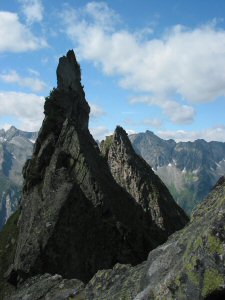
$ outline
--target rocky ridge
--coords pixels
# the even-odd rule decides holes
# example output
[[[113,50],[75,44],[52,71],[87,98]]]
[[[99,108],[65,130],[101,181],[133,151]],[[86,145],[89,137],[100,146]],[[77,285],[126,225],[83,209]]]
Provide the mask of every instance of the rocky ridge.
[[[225,143],[219,142],[207,142],[203,140],[197,140],[193,142],[179,142],[177,143],[173,140],[163,140],[150,131],[131,135],[129,137],[136,152],[144,158],[148,164],[152,167],[154,171],[162,180],[167,186],[177,203],[189,214],[209,193],[219,178],[225,174]]]
[[[166,240],[168,235],[158,227],[155,235],[155,223],[143,209],[113,178],[106,161],[101,155],[98,147],[88,130],[89,108],[81,83],[80,67],[77,62],[73,51],[69,51],[66,56],[60,58],[57,70],[57,86],[46,99],[44,110],[45,118],[34,147],[34,152],[32,158],[28,160],[23,169],[24,182],[21,206],[21,213],[18,224],[19,232],[14,262],[9,271],[10,275],[10,281],[15,284],[19,281],[36,274],[51,273],[59,273],[65,278],[76,278],[86,282],[100,269],[110,268],[116,263],[130,263],[134,265],[141,262],[146,258],[149,251]],[[182,216],[178,213],[177,218],[178,224],[182,224]]]
[[[107,160],[112,174],[117,183],[119,184],[130,193],[135,200],[143,207],[143,209],[155,223],[160,228],[168,235],[184,227],[188,220],[183,211],[175,202],[167,188],[156,174],[152,170],[150,166],[146,163],[144,159],[135,153],[127,134],[122,127],[117,126],[116,130],[112,136],[108,136],[105,141],[101,142],[100,149]]]
[[[192,216],[191,221],[185,228],[173,234],[166,243],[162,245],[150,252],[147,260],[136,266],[116,264],[112,269],[101,270],[97,272],[91,280],[84,286],[81,281],[74,280],[65,280],[61,276],[48,274],[40,275],[29,279],[19,287],[12,297],[6,299],[17,300],[29,299],[36,300],[49,300],[54,294],[54,299],[61,300],[106,300],[122,299],[131,300],[159,300],[163,299],[172,300],[176,299],[183,300],[220,300],[224,299],[225,293],[225,237],[224,233],[225,219],[225,179],[223,176],[219,181],[213,190],[210,194]]]

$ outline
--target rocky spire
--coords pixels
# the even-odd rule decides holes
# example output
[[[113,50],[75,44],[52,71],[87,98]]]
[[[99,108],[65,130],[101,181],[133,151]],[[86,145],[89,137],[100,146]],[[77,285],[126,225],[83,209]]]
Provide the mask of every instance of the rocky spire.
[[[19,222],[19,234],[14,263],[13,280],[17,277],[24,278],[32,274],[59,273],[67,278],[76,278],[86,281],[92,277],[97,270],[112,267],[116,262],[136,264],[146,259],[148,252],[167,239],[167,235],[159,228],[155,230],[156,226],[152,220],[138,203],[121,187],[116,183],[105,160],[102,156],[96,143],[88,131],[89,108],[80,81],[80,68],[76,61],[73,51],[69,51],[66,57],[60,58],[57,70],[58,87],[51,92],[45,103],[45,118],[35,145],[33,156],[26,164],[24,168],[24,186],[21,204],[21,214]]]
[[[79,64],[78,64],[74,53],[73,50],[69,50],[66,56],[64,56],[59,59],[59,63],[57,69],[57,85],[58,89],[64,90],[68,90],[73,89],[74,91],[78,91],[80,90],[81,74],[80,68]]]
[[[69,50],[67,54],[59,59],[59,63],[57,69],[57,89],[53,89],[49,97],[46,98],[45,109],[44,113],[48,119],[49,123],[57,123],[61,127],[63,121],[67,118],[69,122],[73,123],[78,130],[87,130],[89,118],[90,108],[85,98],[85,94],[83,90],[83,86],[81,84],[81,76],[80,67],[76,60],[73,50]],[[48,127],[48,125],[43,124],[43,127]]]
[[[105,141],[101,145],[101,149],[108,162],[112,174],[117,183],[127,190],[137,202],[141,205],[143,209],[161,230],[163,230],[168,235],[181,228],[187,223],[188,218],[181,208],[175,202],[169,191],[157,175],[152,170],[150,166],[139,156],[135,153],[127,134],[123,128],[118,126],[112,136],[107,137]]]

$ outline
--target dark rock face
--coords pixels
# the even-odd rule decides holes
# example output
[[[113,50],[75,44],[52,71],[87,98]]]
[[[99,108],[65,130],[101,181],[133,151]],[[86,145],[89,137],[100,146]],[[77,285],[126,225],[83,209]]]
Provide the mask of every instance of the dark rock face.
[[[175,231],[181,229],[187,223],[188,219],[184,212],[176,203],[166,187],[156,174],[155,175],[150,166],[141,157],[136,154],[126,133],[122,128],[118,126],[113,135],[106,138],[106,140],[101,143],[101,149],[108,162],[112,174],[117,183],[119,184],[130,193],[135,200],[142,206],[145,212],[153,221],[156,226],[155,231],[157,235],[157,227],[164,233],[166,237]]]
[[[0,233],[0,300],[2,300],[10,291],[16,289],[12,285],[8,284],[6,280],[6,273],[8,274],[10,270],[10,266],[12,265],[14,258],[16,247],[16,242],[18,235],[18,229],[17,225],[19,214],[19,212],[15,212],[12,216],[10,216],[6,224]]]
[[[0,231],[6,222],[6,221],[13,212],[17,209],[19,200],[21,195],[23,177],[22,179],[22,169],[25,162],[32,154],[34,141],[37,135],[35,132],[26,132],[19,130],[12,126],[7,130],[0,130]]]
[[[88,130],[89,106],[86,101],[84,92],[80,82],[80,69],[73,51],[68,51],[67,56],[60,59],[57,71],[58,87],[52,91],[45,104],[45,118],[34,148],[33,156],[25,165],[23,172],[25,178],[21,206],[21,215],[19,221],[19,234],[14,264],[14,271],[22,278],[35,274],[52,273],[59,273],[66,278],[77,278],[86,282],[95,274],[97,270],[111,267],[116,263],[130,263],[134,265],[144,260],[150,250],[154,248],[166,239],[161,234],[157,237],[151,235],[152,221],[137,202],[122,188],[115,181],[112,176],[105,160],[101,155],[98,147]]]
[[[79,291],[70,298],[66,296],[58,299],[109,300],[119,299],[136,300],[177,299],[194,300],[224,299],[225,289],[225,236],[224,232],[225,222],[225,177],[218,183],[210,194],[192,216],[191,222],[183,229],[172,235],[167,242],[150,252],[147,261],[135,266],[116,264],[113,269],[98,271],[85,287],[77,281],[73,283],[74,291]],[[44,275],[44,276],[31,279],[17,290],[15,295],[21,296],[17,298],[19,299],[36,299],[36,294],[43,285],[43,281],[47,280],[49,285],[55,280],[55,276]],[[59,295],[65,290],[58,291],[58,286],[56,285],[49,290],[56,296]],[[49,299],[46,295],[50,291],[46,291],[39,299]],[[17,299],[14,295],[12,298],[8,297],[7,299]],[[28,294],[31,298],[25,298]],[[59,281],[63,281],[57,277]],[[70,286],[70,282],[66,283]]]
[[[181,142],[177,143],[173,140],[164,140],[158,137],[148,130],[144,133],[130,135],[130,139],[136,152],[144,158],[154,170],[156,174],[160,177],[169,189],[177,203],[189,214],[208,194],[218,179],[225,174],[225,143],[219,142],[207,142],[203,140],[197,140],[193,142]]]

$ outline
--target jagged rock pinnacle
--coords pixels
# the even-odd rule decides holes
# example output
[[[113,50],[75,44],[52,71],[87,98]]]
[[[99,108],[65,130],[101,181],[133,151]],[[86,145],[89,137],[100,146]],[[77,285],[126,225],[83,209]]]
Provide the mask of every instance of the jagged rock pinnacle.
[[[89,118],[90,108],[85,98],[85,94],[83,88],[81,84],[81,76],[80,67],[76,60],[76,58],[73,50],[68,51],[66,56],[60,57],[57,69],[57,88],[53,90],[50,94],[50,96],[46,98],[44,113],[47,118],[45,120],[43,124],[42,128],[53,130],[58,130],[59,133],[66,119],[71,123],[76,126],[77,130],[88,130],[88,126]]]
[[[69,89],[78,90],[80,87],[81,75],[80,68],[79,64],[78,64],[73,50],[69,50],[66,56],[64,56],[59,59],[59,63],[57,69],[57,84],[59,89]]]
[[[166,236],[183,227],[187,223],[188,219],[182,209],[177,205],[166,187],[156,174],[155,175],[150,166],[139,156],[135,152],[133,148],[126,132],[122,127],[118,126],[112,136],[107,137],[105,141],[101,143],[100,147],[103,154],[106,158],[112,174],[117,183],[127,190],[137,202],[142,206],[144,211],[149,215],[149,219],[152,219],[158,228],[164,231]]]
[[[66,56],[60,58],[57,71],[58,87],[51,92],[45,103],[45,118],[36,143],[33,155],[24,168],[24,185],[21,203],[21,215],[19,221],[19,233],[13,268],[9,278],[14,284],[32,274],[55,273],[60,274],[68,278],[77,278],[87,282],[98,270],[112,267],[116,262],[134,265],[146,259],[148,252],[167,239],[160,228],[156,235],[152,234],[152,222],[143,209],[114,179],[105,160],[100,153],[99,149],[88,129],[89,107],[80,80],[80,70],[73,51],[69,51]]]

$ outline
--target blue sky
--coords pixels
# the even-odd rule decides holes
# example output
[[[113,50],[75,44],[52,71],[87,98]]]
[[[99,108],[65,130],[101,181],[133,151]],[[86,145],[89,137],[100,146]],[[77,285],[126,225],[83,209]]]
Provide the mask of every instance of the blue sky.
[[[0,4],[0,127],[6,128],[11,124],[23,130],[38,130],[41,124],[44,99],[56,84],[55,72],[59,57],[63,55],[70,49],[74,49],[82,70],[82,79],[87,99],[91,107],[90,129],[95,138],[101,139],[112,132],[117,125],[121,125],[130,133],[151,130],[163,138],[172,138],[185,141],[199,139],[225,141],[225,0],[200,0],[196,1],[176,0],[149,0],[129,1],[125,0],[101,1],[78,1],[10,0],[2,0]]]

